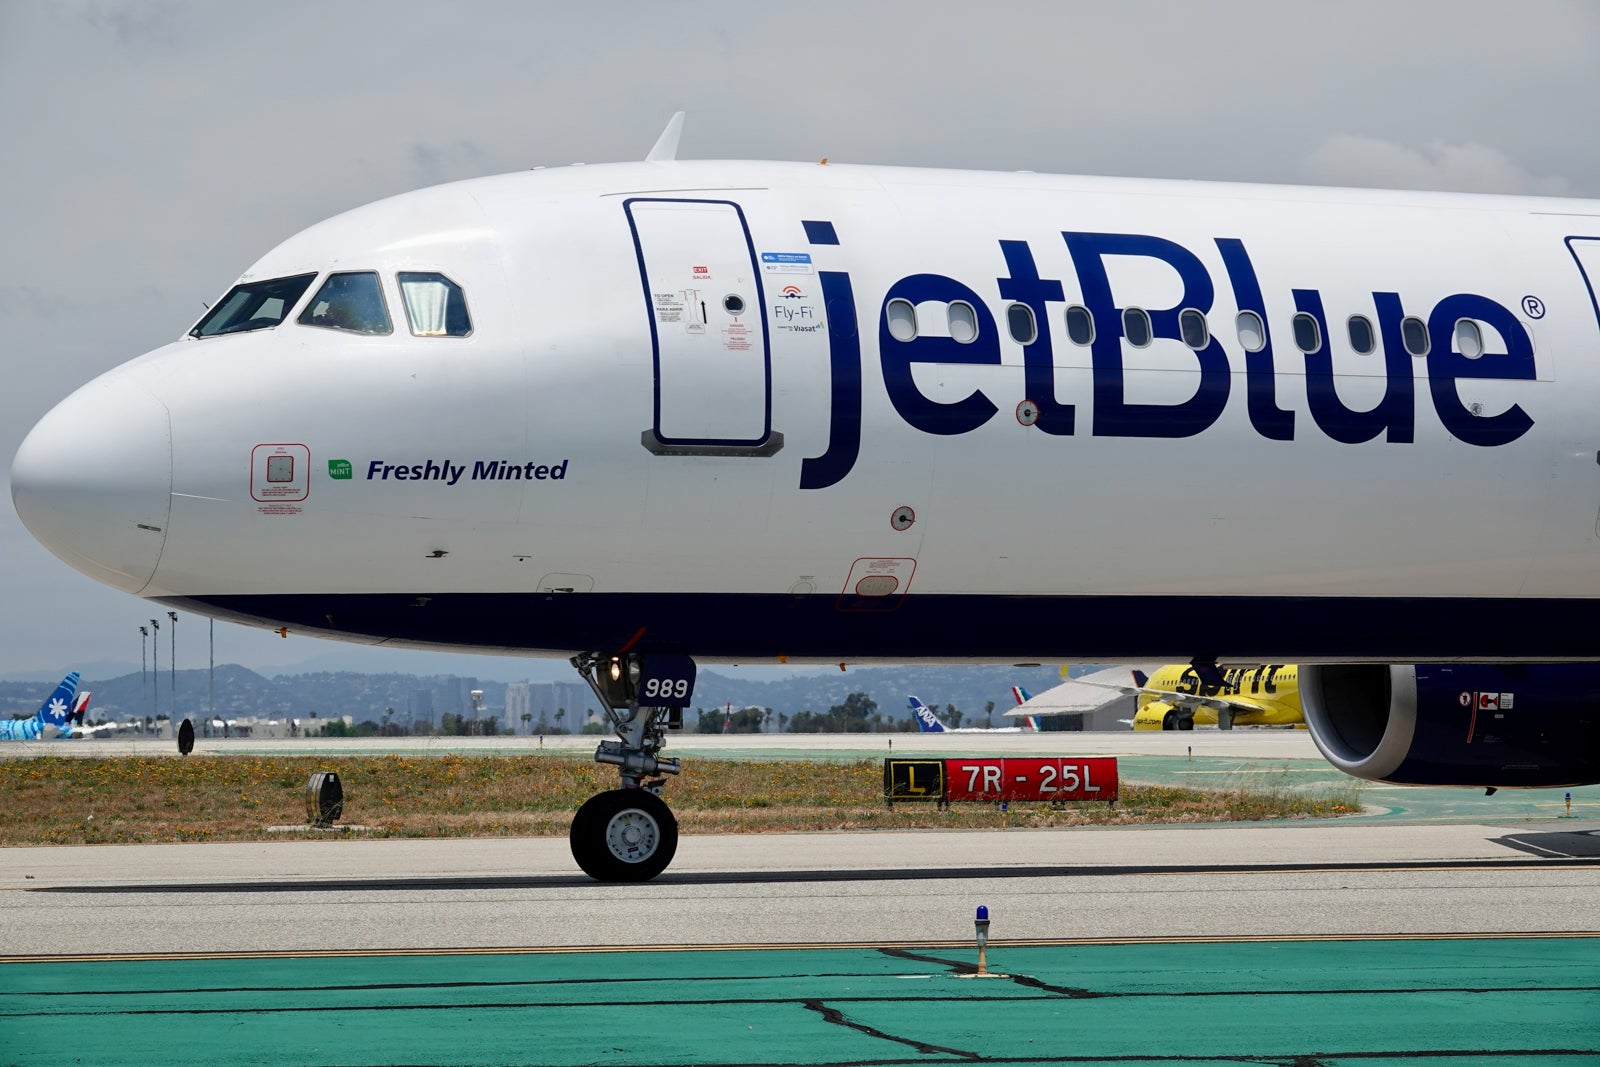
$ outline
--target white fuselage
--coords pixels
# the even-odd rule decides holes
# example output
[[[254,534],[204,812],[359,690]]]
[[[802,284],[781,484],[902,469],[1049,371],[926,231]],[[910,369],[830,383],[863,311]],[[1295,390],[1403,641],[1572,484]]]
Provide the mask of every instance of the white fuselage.
[[[1600,202],[768,163],[660,162],[518,173],[422,190],[359,208],[303,231],[260,259],[241,280],[376,271],[395,329],[376,337],[298,324],[177,341],[108,372],[47,415],[17,455],[13,493],[26,524],[68,563],[130,592],[226,617],[368,641],[563,652],[649,646],[714,659],[1026,659],[1102,657],[1583,659],[1600,655],[1583,622],[1600,610],[1599,327],[1589,270],[1600,275]],[[413,336],[395,278],[403,271],[440,272],[460,286],[472,319],[467,336]],[[1268,345],[1247,352],[1239,312],[1260,314]],[[1427,355],[1406,351],[1407,318],[1426,325]],[[1355,351],[1350,317],[1370,323],[1374,352]],[[1091,344],[1069,336],[1068,309],[1093,324]],[[1200,314],[1208,336],[1183,340],[1183,309]],[[1297,346],[1296,313],[1316,322],[1313,343]],[[1142,310],[1154,338],[1133,344]]]

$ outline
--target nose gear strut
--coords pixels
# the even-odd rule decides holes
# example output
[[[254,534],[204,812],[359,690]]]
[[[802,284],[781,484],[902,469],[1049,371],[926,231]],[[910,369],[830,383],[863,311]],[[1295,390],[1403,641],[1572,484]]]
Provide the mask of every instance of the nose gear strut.
[[[676,851],[677,822],[660,795],[666,776],[680,773],[679,760],[659,756],[667,730],[681,728],[682,710],[692,695],[695,671],[693,661],[683,656],[646,657],[636,653],[614,656],[586,653],[573,657],[571,662],[594,692],[619,740],[601,742],[594,755],[595,762],[617,766],[622,788],[591,796],[575,815],[569,835],[573,855],[580,868],[597,880],[615,882],[648,881],[666,868]]]

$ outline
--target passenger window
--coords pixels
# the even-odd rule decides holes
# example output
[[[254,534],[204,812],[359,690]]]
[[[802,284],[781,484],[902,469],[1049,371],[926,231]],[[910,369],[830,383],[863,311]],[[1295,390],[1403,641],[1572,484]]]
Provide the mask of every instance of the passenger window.
[[[917,327],[914,307],[908,300],[897,298],[886,304],[885,315],[890,335],[897,341],[908,342],[917,337]]]
[[[1375,351],[1375,335],[1371,321],[1363,315],[1352,315],[1347,322],[1349,339],[1351,346],[1356,353],[1364,355],[1370,354]]]
[[[1236,330],[1241,346],[1248,352],[1255,353],[1264,349],[1267,342],[1265,325],[1260,315],[1254,311],[1240,311],[1236,317]]]
[[[393,331],[377,275],[373,272],[349,272],[330,274],[296,321],[301,324],[370,335],[386,335]]]
[[[1065,309],[1065,321],[1069,339],[1072,343],[1082,346],[1088,346],[1093,343],[1095,335],[1093,316],[1085,306],[1073,305]]]
[[[1019,344],[1027,346],[1037,341],[1037,325],[1033,311],[1027,304],[1013,303],[1007,307],[1007,320],[1010,337]]]
[[[1130,344],[1138,348],[1146,347],[1151,343],[1152,331],[1149,315],[1143,308],[1130,307],[1123,310],[1123,332]]]
[[[203,337],[245,332],[274,327],[284,319],[316,277],[315,272],[302,275],[244,283],[236,286],[190,330],[190,337]]]
[[[1209,343],[1209,327],[1205,315],[1197,309],[1187,308],[1181,311],[1179,320],[1182,339],[1187,346],[1196,351],[1206,348]]]
[[[466,336],[472,332],[472,324],[461,287],[442,274],[431,272],[399,272],[398,279],[411,331],[416,336]]]
[[[1455,328],[1456,349],[1466,358],[1477,359],[1483,355],[1484,348],[1481,330],[1474,320],[1464,318],[1457,321]]]
[[[1308,312],[1296,313],[1292,320],[1293,332],[1296,345],[1301,352],[1307,354],[1317,352],[1321,347],[1320,329],[1317,319]]]
[[[1403,343],[1407,352],[1416,357],[1426,356],[1431,346],[1427,326],[1420,318],[1408,317],[1402,320],[1401,326]]]
[[[976,312],[971,304],[961,301],[955,301],[948,304],[947,319],[950,337],[961,344],[970,343],[976,339],[978,333]]]

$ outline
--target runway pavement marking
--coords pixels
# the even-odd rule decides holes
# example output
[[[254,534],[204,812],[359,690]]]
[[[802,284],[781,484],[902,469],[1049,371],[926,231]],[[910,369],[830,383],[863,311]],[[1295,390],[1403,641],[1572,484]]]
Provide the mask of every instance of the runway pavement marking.
[[[948,1063],[1154,1065],[1346,1067],[1377,1059],[1394,1064],[1592,1065],[1600,1055],[1600,1024],[1590,1010],[1600,977],[1587,942],[1464,935],[1453,938],[1269,938],[1110,943],[1123,947],[991,945],[990,961],[1009,976],[984,983],[958,981],[973,970],[971,946],[819,949],[738,956],[722,948],[644,958],[630,950],[602,959],[564,952],[408,968],[377,957],[318,963],[309,960],[107,967],[38,965],[6,974],[10,994],[1,1010],[7,1062],[22,1064],[204,1064],[248,1058],[259,1063],[472,1064],[783,1064],[852,1067]],[[1436,941],[1401,953],[1372,947],[1391,940]],[[1289,941],[1305,944],[1299,951],[1256,943]]]
[[[670,872],[655,880],[658,885],[685,887],[710,885],[874,881],[905,881],[1138,876],[1149,877],[1189,877],[1200,875],[1400,873],[1457,873],[1465,871],[1577,871],[1600,867],[1600,856],[1564,856],[1558,859],[1528,858],[1527,851],[1504,845],[1505,858],[1399,861],[1353,861],[1345,863],[1246,863],[1203,865],[1145,864],[1018,865],[993,867],[797,869],[793,870]],[[46,883],[18,888],[24,891],[82,896],[322,892],[330,890],[370,891],[375,890],[432,891],[491,889],[556,888],[593,885],[581,875],[551,874],[543,875],[475,875],[406,878],[255,880],[241,882],[117,883],[94,885]]]

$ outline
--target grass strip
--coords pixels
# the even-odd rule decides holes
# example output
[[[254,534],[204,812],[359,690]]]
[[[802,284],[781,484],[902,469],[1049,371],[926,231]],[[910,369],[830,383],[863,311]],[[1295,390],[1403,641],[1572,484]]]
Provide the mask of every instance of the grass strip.
[[[74,758],[54,757],[0,761],[0,801],[11,816],[0,821],[0,846],[283,839],[267,827],[306,823],[305,789],[313,771],[336,771],[346,794],[342,824],[371,824],[375,836],[410,837],[565,836],[573,812],[590,795],[617,786],[616,772],[579,755],[554,753],[510,756],[235,756]],[[1008,812],[988,804],[960,804],[939,812],[934,805],[899,803],[889,811],[882,798],[882,761],[833,762],[697,758],[669,783],[665,794],[685,834],[892,829],[1032,827],[1306,819],[1352,814],[1361,808],[1355,784],[1307,792],[1279,784],[1271,777],[1214,791],[1123,783],[1117,805],[1098,803],[1012,805]]]

